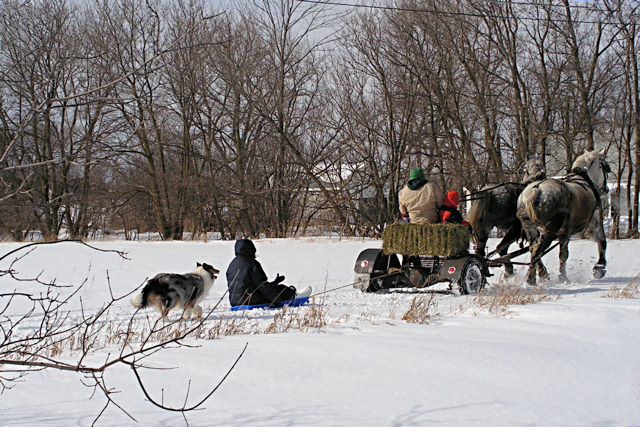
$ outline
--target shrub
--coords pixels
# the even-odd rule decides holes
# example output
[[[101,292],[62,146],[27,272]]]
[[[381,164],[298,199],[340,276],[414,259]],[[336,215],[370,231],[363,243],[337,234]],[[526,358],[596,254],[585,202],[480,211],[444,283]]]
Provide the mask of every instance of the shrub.
[[[401,319],[409,323],[428,324],[434,315],[431,311],[432,308],[436,309],[437,305],[435,298],[435,293],[431,293],[429,297],[419,296],[414,297],[409,308]]]
[[[618,289],[614,284],[608,292],[604,297],[609,298],[620,298],[631,299],[640,298],[640,289],[637,276],[632,280],[630,280],[622,290]]]

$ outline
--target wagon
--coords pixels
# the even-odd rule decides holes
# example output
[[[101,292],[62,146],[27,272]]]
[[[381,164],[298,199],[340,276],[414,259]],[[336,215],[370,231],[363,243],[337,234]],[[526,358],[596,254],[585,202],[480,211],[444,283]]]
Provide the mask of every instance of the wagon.
[[[463,294],[475,294],[482,290],[489,275],[489,263],[484,257],[468,252],[470,234],[466,227],[447,224],[395,224],[385,228],[383,235],[383,248],[372,248],[363,250],[358,256],[354,267],[355,277],[353,287],[368,292],[374,292],[386,289],[408,287],[423,288],[444,282],[449,282],[451,288]]]
[[[366,249],[359,254],[354,268],[355,272],[354,288],[369,292],[374,292],[385,289],[407,287],[423,288],[443,282],[447,282],[458,287],[459,291],[463,294],[476,294],[484,287],[488,273],[488,268],[484,259],[477,255],[471,254],[455,257],[442,257],[429,255],[407,256],[402,255],[402,262],[397,254],[385,254],[382,249]]]

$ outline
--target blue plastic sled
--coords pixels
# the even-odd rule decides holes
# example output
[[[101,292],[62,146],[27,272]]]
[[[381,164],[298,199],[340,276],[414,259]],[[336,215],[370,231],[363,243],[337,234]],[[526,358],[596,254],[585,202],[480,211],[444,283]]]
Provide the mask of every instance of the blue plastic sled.
[[[292,307],[296,307],[301,306],[308,302],[311,297],[301,297],[303,298],[298,298],[291,300],[287,300],[283,301],[276,307],[272,307],[268,304],[249,305],[245,305],[233,306],[229,309],[232,311],[236,311],[249,310],[263,308],[281,308],[287,306]]]

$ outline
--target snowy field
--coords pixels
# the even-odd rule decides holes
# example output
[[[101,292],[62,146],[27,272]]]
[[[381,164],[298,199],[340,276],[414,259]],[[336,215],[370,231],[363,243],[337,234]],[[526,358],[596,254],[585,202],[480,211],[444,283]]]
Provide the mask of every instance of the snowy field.
[[[570,283],[560,283],[555,279],[541,286],[548,298],[533,304],[503,306],[494,311],[474,297],[452,295],[443,286],[423,291],[403,290],[381,294],[365,294],[348,286],[353,280],[353,265],[360,250],[382,245],[376,240],[336,240],[318,239],[257,240],[258,257],[270,279],[278,273],[286,276],[285,283],[299,287],[311,285],[315,292],[330,291],[314,298],[312,305],[290,311],[289,315],[304,317],[309,310],[321,311],[326,327],[265,334],[277,311],[230,312],[227,299],[206,319],[204,327],[231,321],[242,326],[244,333],[212,339],[189,339],[184,347],[165,350],[144,361],[151,369],[141,372],[149,394],[175,407],[197,402],[221,380],[248,342],[245,354],[216,393],[200,409],[184,414],[164,411],[149,404],[127,366],[117,366],[106,373],[107,384],[120,392],[112,396],[138,423],[111,404],[95,424],[101,426],[164,426],[301,425],[324,426],[380,426],[475,425],[640,426],[640,300],[636,291],[635,298],[610,298],[612,287],[621,288],[638,282],[640,273],[640,240],[608,241],[608,275],[597,281],[589,276],[597,254],[595,242],[571,241],[568,269]],[[96,309],[110,299],[109,282],[115,296],[127,294],[157,272],[190,272],[197,262],[207,262],[222,271],[203,307],[206,314],[226,293],[224,273],[233,256],[233,242],[90,242],[100,249],[126,251],[128,260],[109,252],[99,252],[75,243],[39,246],[12,266],[18,275],[77,286],[88,280],[67,308],[76,316]],[[102,394],[84,386],[80,374],[49,370],[32,373],[0,396],[0,426],[91,426],[106,403]],[[517,276],[506,281],[498,268],[488,282],[487,294],[506,288],[525,290],[525,267],[516,267]],[[414,299],[431,299],[429,322],[422,324],[401,320]],[[125,324],[135,313],[127,298],[107,313],[109,322]],[[32,286],[3,276],[0,280],[2,293]],[[544,258],[553,278],[557,277],[557,248]],[[90,357],[101,362],[119,347],[98,348]],[[157,318],[155,311],[136,313],[134,324]],[[21,245],[14,243],[1,243],[0,256]],[[0,269],[6,269],[19,254],[1,260]],[[26,308],[13,304],[13,311]]]

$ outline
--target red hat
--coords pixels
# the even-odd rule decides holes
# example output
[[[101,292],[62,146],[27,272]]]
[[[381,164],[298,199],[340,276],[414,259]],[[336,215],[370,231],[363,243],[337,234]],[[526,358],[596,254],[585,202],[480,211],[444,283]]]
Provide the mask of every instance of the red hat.
[[[458,192],[454,190],[449,190],[444,201],[444,205],[450,207],[457,208],[459,203],[459,196]]]

